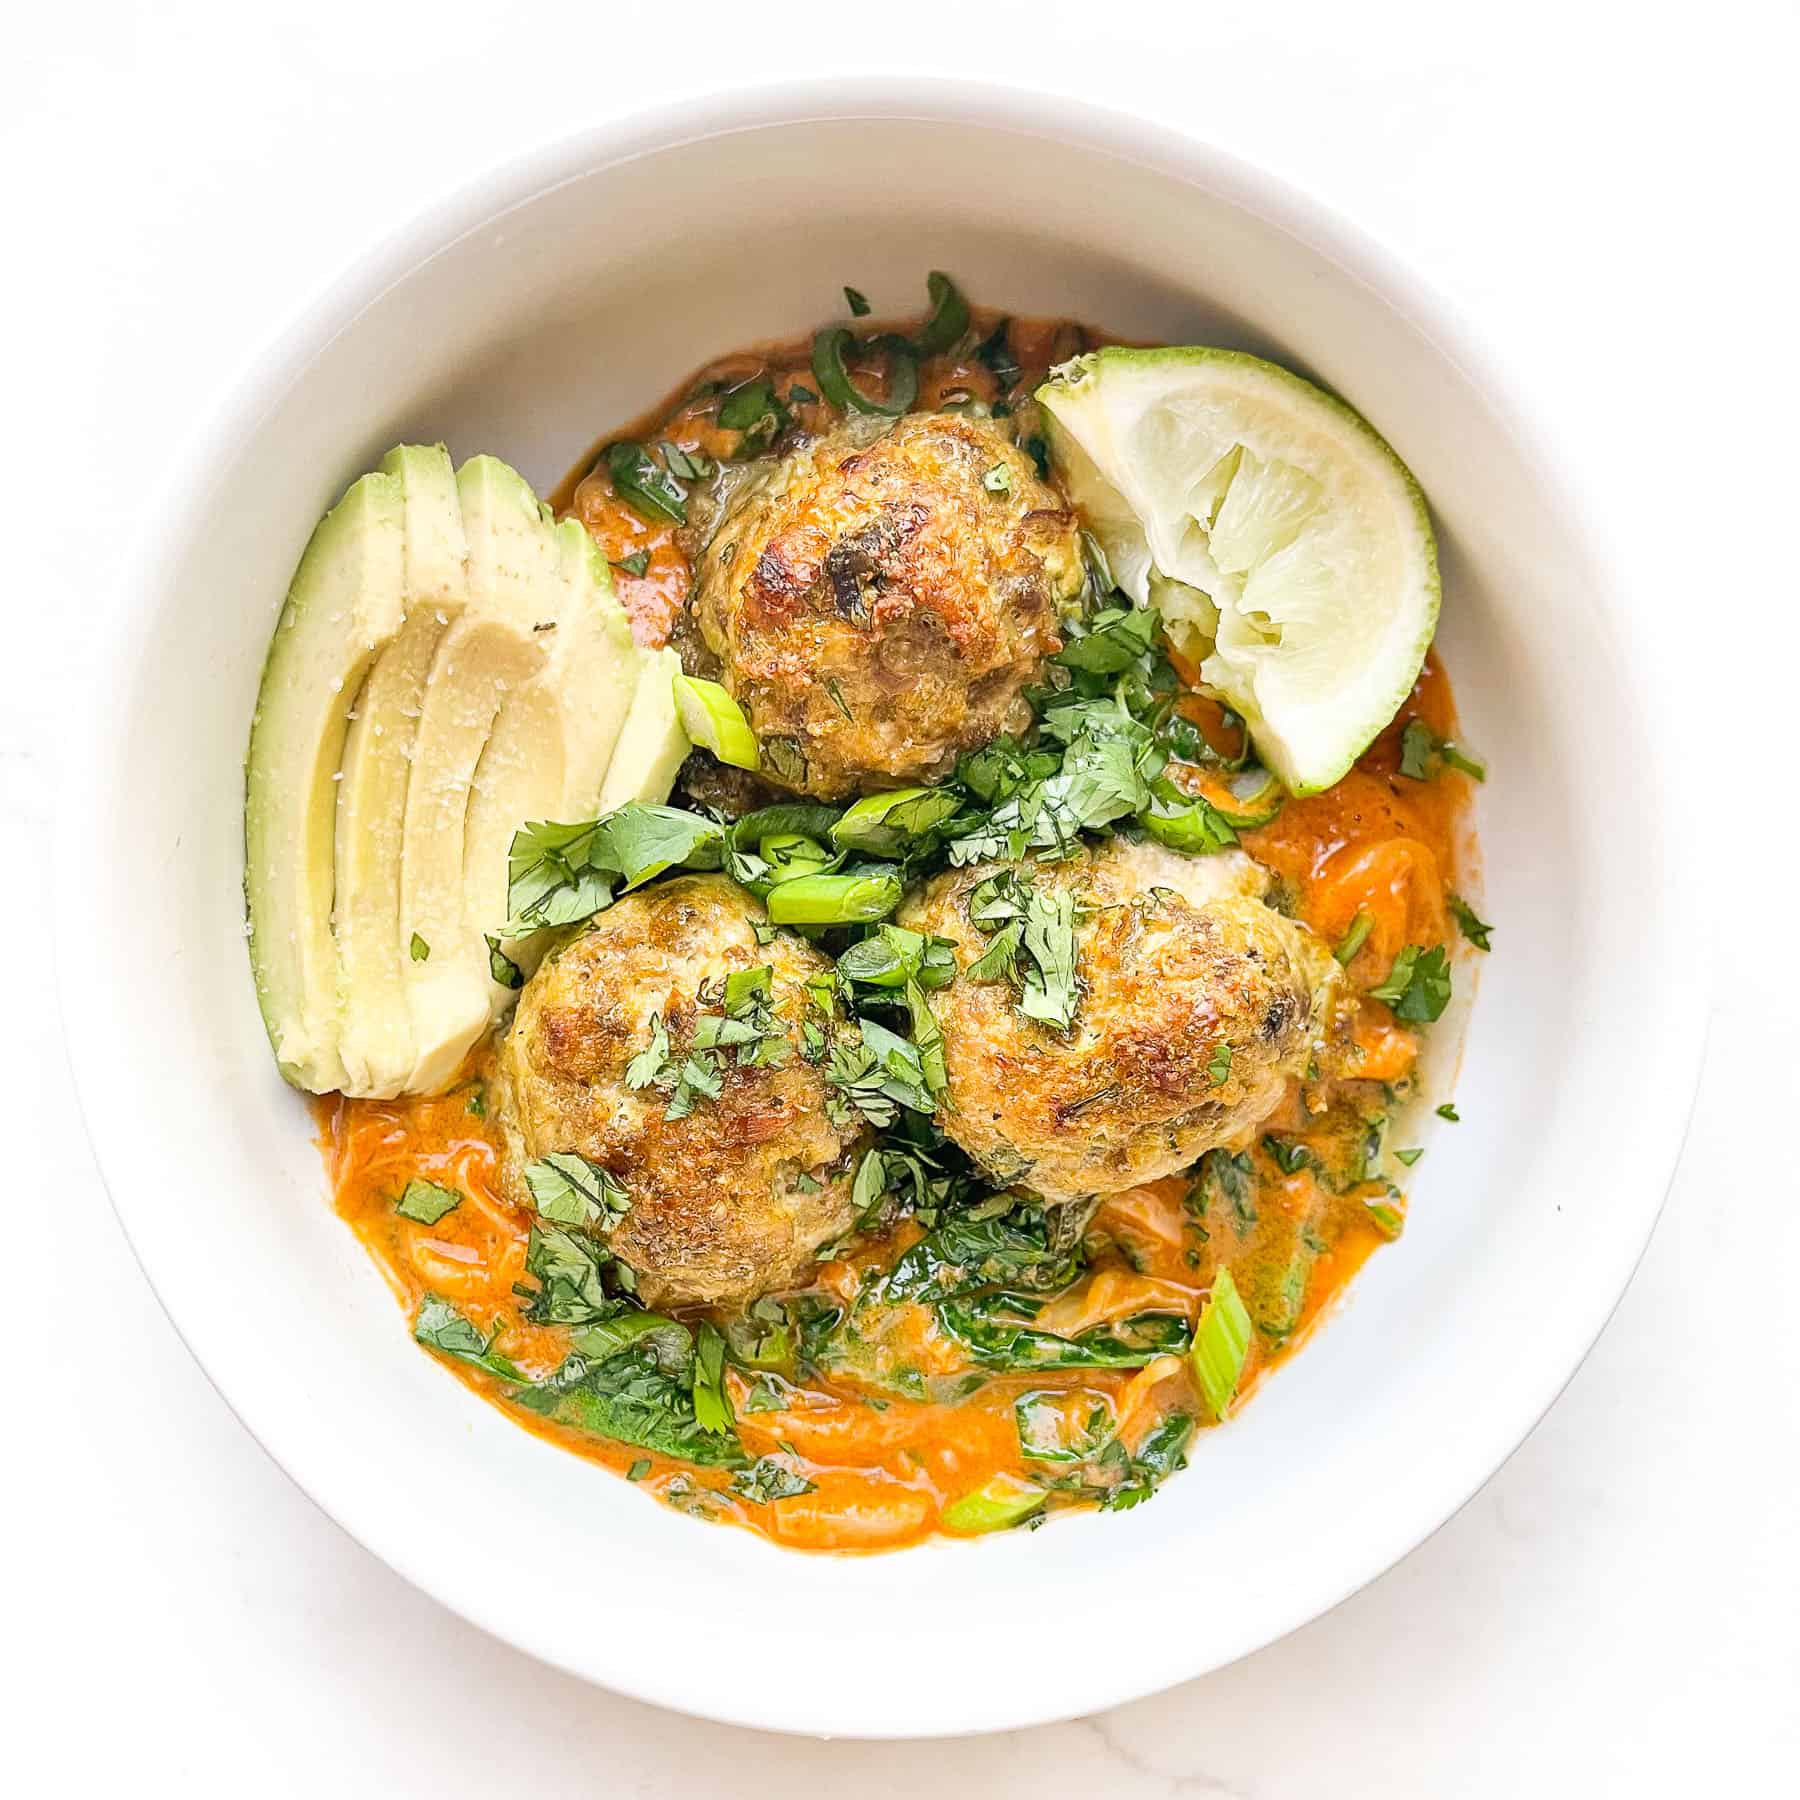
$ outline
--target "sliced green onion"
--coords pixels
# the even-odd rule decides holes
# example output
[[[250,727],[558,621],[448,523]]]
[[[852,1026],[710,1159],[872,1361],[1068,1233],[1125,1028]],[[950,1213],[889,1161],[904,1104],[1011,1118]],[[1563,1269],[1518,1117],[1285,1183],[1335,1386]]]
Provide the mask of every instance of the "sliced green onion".
[[[852,849],[875,855],[891,855],[955,815],[962,803],[952,789],[915,787],[868,795],[848,808],[830,830],[833,843],[842,849]]]
[[[1403,1228],[1403,1215],[1395,1208],[1385,1203],[1371,1203],[1367,1209],[1371,1220],[1387,1239],[1393,1240],[1400,1236]]]
[[[1464,773],[1479,782],[1485,782],[1487,771],[1485,763],[1477,757],[1448,740],[1439,745],[1440,756],[1445,764]]]
[[[962,337],[970,322],[970,311],[966,301],[950,277],[939,270],[928,274],[928,297],[934,309],[932,315],[915,340],[918,353],[922,358],[947,350]]]
[[[987,491],[1003,496],[1010,496],[1013,490],[1012,473],[1009,465],[1002,462],[989,469],[983,477],[983,486]]]
[[[1417,1163],[1422,1157],[1424,1153],[1424,1148],[1415,1148],[1399,1149],[1394,1152],[1396,1159],[1404,1165],[1409,1167]]]
[[[761,766],[757,739],[744,713],[730,693],[719,683],[679,674],[672,678],[674,703],[683,728],[692,743],[711,752],[723,764],[754,771]]]
[[[1359,911],[1353,919],[1343,939],[1334,952],[1335,960],[1342,966],[1347,967],[1364,945],[1373,930],[1373,919],[1368,913]]]
[[[971,1534],[984,1533],[1017,1525],[1043,1508],[1047,1497],[1044,1489],[1010,1474],[1002,1474],[994,1477],[982,1487],[960,1497],[945,1507],[941,1515],[942,1523],[951,1530]]]
[[[891,914],[899,903],[904,889],[897,873],[873,874],[825,874],[801,876],[781,883],[769,891],[766,904],[770,920],[778,924],[827,926],[877,922]]]
[[[742,432],[744,440],[739,453],[768,447],[790,420],[787,409],[775,394],[772,381],[765,375],[748,381],[726,393],[720,401],[716,419],[721,427]]]
[[[1216,1423],[1224,1420],[1236,1393],[1251,1337],[1251,1321],[1228,1268],[1221,1267],[1199,1317],[1190,1353],[1190,1362],[1196,1384]]]
[[[853,316],[860,317],[867,316],[871,310],[869,301],[861,291],[847,285],[843,289],[846,305]]]
[[[687,518],[686,490],[673,474],[658,465],[642,445],[626,439],[610,446],[605,455],[614,490],[641,513],[684,524]]]
[[[870,340],[867,349],[888,352],[892,362],[891,397],[885,402],[864,394],[854,384],[843,362],[847,348],[854,340],[846,327],[825,328],[815,336],[811,360],[813,372],[825,398],[837,408],[896,418],[911,409],[919,390],[917,359],[912,346],[904,339],[889,333]]]
[[[1437,1116],[1449,1122],[1460,1122],[1460,1115],[1453,1103],[1446,1102],[1436,1108]]]
[[[815,839],[799,833],[781,832],[763,836],[758,847],[759,853],[779,880],[825,871],[834,861],[833,854]]]

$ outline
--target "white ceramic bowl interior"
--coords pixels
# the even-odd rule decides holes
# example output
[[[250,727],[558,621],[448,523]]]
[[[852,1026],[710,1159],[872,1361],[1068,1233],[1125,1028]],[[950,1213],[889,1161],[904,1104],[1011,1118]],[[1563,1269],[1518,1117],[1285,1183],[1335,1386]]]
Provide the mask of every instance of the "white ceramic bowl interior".
[[[64,813],[80,830],[58,890],[65,1010],[85,1109],[119,1213],[173,1319],[233,1407],[298,1482],[377,1554],[458,1611],[542,1657],[631,1695],[758,1727],[906,1736],[1012,1726],[1098,1708],[1219,1666],[1317,1614],[1394,1562],[1461,1504],[1517,1444],[1577,1364],[1630,1276],[1672,1168],[1693,1078],[1673,838],[1657,796],[1665,761],[1614,594],[1552,472],[1521,447],[1517,419],[1441,307],[1356,235],[1222,156],[1148,128],[1016,94],[916,86],[730,97],[612,128],[522,163],[402,235],[342,282],[239,393],[171,494],[124,605]],[[1234,344],[1278,357],[1341,391],[1386,433],[1431,497],[1447,572],[1441,636],[1469,738],[1491,761],[1479,811],[1494,939],[1457,1096],[1464,1122],[1432,1140],[1404,1241],[1375,1257],[1340,1316],[1145,1508],[872,1560],[803,1558],[735,1530],[705,1528],[516,1428],[414,1347],[390,1292],[328,1205],[307,1109],[276,1077],[251,993],[240,902],[242,754],[261,662],[287,577],[317,515],[394,441],[425,439],[506,456],[546,492],[599,431],[638,412],[716,351],[803,331],[835,313],[847,280],[889,314],[920,305],[924,271],[944,267],[984,304],[1095,321],[1129,337]],[[707,1652],[710,1628],[727,1622],[745,1655]],[[94,843],[129,883],[88,879]]]

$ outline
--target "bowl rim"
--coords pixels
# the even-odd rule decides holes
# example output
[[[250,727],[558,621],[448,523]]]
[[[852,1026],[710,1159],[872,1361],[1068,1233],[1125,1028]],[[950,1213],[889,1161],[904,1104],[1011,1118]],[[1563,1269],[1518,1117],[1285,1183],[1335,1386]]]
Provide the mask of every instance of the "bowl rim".
[[[237,367],[158,487],[174,504],[152,507],[131,543],[106,639],[93,653],[86,700],[64,719],[64,785],[52,855],[63,903],[53,914],[53,950],[64,1046],[81,1117],[116,1218],[159,1303],[210,1382],[250,1435],[323,1513],[399,1575],[457,1614],[526,1654],[622,1695],[692,1716],[764,1730],[881,1738],[977,1734],[1085,1716],[1220,1669],[1333,1610],[1436,1534],[1510,1460],[1580,1367],[1626,1291],[1666,1201],[1690,1122],[1707,1034],[1670,1035],[1659,1096],[1639,1095],[1641,1200],[1623,1224],[1606,1270],[1589,1270],[1589,1303],[1557,1362],[1560,1370],[1480,1433],[1483,1447],[1411,1504],[1329,1591],[1292,1603],[1243,1632],[1227,1653],[1109,1677],[1103,1669],[1078,1701],[1025,1699],[976,1722],[901,1721],[845,1726],[766,1716],[693,1694],[622,1659],[581,1663],[534,1640],[526,1609],[499,1618],[411,1557],[405,1540],[332,1469],[293,1466],[280,1452],[280,1421],[259,1408],[255,1387],[199,1355],[133,1227],[130,1145],[110,1139],[105,1115],[86,1100],[116,1076],[102,1024],[113,997],[75,951],[105,928],[107,905],[98,883],[76,878],[90,860],[90,843],[75,821],[94,818],[119,752],[112,729],[153,626],[138,594],[159,591],[190,523],[182,500],[202,491],[226,448],[250,435],[311,364],[389,289],[429,259],[508,212],[602,167],[745,131],[827,122],[904,122],[982,128],[1064,142],[1205,190],[1302,243],[1403,314],[1475,388],[1500,429],[1538,470],[1554,470],[1568,520],[1597,569],[1616,572],[1622,564],[1587,486],[1561,457],[1501,361],[1458,310],[1377,239],[1291,184],[1183,128],[1025,85],[919,75],[744,83],[677,96],[535,144],[434,200],[310,292],[245,364]],[[1668,1016],[1707,1019],[1710,969],[1703,933],[1682,928],[1700,917],[1698,874],[1666,857],[1655,893],[1666,946],[1685,950],[1657,974],[1677,999]],[[1666,664],[1640,635],[1621,632],[1614,647],[1634,686],[1654,696],[1672,690]],[[1693,782],[1668,745],[1651,740],[1657,764],[1645,777],[1678,794]]]

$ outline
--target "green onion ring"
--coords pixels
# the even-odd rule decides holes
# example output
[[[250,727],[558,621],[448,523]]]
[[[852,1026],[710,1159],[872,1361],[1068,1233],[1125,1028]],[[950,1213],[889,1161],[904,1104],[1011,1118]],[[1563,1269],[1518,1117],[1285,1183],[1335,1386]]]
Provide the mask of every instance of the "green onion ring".
[[[947,350],[961,338],[969,326],[970,312],[967,302],[949,276],[940,271],[932,271],[928,276],[928,296],[935,310],[916,338],[917,353],[922,358]]]
[[[884,403],[862,393],[853,383],[844,363],[846,347],[854,341],[848,328],[840,326],[824,329],[815,337],[810,364],[824,398],[839,409],[897,418],[912,408],[918,393],[918,367],[913,345],[895,334],[883,334],[867,342],[866,349],[888,352],[892,360],[892,398]]]

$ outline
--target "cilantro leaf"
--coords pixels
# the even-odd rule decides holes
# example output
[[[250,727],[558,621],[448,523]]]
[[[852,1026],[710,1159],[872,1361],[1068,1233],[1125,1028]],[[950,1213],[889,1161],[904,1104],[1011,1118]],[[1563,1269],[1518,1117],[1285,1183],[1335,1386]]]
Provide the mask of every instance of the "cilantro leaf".
[[[625,1072],[625,1085],[636,1092],[657,1083],[671,1062],[669,1038],[660,1013],[653,1013],[650,1020],[651,1036],[649,1045],[632,1058]]]
[[[745,1467],[747,1460],[734,1434],[720,1434],[701,1427],[688,1381],[662,1367],[652,1342],[648,1339],[599,1361],[575,1353],[550,1377],[514,1396],[515,1401],[546,1418],[620,1442],[637,1446],[703,1466],[733,1469]]]
[[[418,1178],[409,1181],[395,1208],[399,1216],[427,1225],[434,1225],[462,1204],[464,1197],[461,1193]]]
[[[1455,769],[1477,781],[1485,781],[1486,767],[1483,762],[1450,740],[1439,738],[1423,719],[1412,718],[1402,732],[1399,774],[1414,780],[1427,781],[1435,778],[1445,766]]]
[[[1384,983],[1369,990],[1370,996],[1389,1005],[1399,1020],[1416,1023],[1430,1023],[1440,1017],[1451,999],[1452,985],[1447,953],[1441,945],[1428,950],[1412,943],[1401,948]]]
[[[816,1484],[794,1471],[775,1455],[765,1455],[749,1468],[734,1475],[729,1483],[733,1491],[755,1503],[762,1504],[815,1491]]]
[[[609,1318],[625,1304],[608,1294],[602,1271],[622,1268],[596,1238],[567,1227],[539,1220],[532,1225],[527,1243],[525,1270],[541,1284],[525,1297],[524,1316],[533,1323],[555,1325],[587,1325]]]
[[[526,1165],[524,1176],[538,1214],[553,1223],[610,1230],[622,1220],[630,1205],[630,1197],[608,1168],[575,1153],[554,1153]]]
[[[699,1328],[693,1379],[693,1405],[700,1430],[716,1434],[729,1434],[733,1427],[733,1413],[723,1377],[726,1348],[726,1339],[712,1323],[702,1323]]]
[[[1078,1001],[1076,978],[1075,910],[1074,895],[1067,891],[1048,892],[1034,889],[1028,900],[1021,941],[1026,958],[1020,1009],[1026,1016],[1062,1030],[1072,1025]]]
[[[427,1293],[422,1300],[414,1322],[414,1339],[430,1348],[510,1382],[526,1382],[529,1378],[508,1359],[492,1352],[491,1346],[499,1334],[484,1338],[477,1328],[453,1305],[436,1294]]]
[[[1447,896],[1447,904],[1465,939],[1477,949],[1485,952],[1491,950],[1490,935],[1494,927],[1481,919],[1459,895],[1452,893]]]

